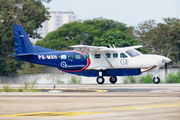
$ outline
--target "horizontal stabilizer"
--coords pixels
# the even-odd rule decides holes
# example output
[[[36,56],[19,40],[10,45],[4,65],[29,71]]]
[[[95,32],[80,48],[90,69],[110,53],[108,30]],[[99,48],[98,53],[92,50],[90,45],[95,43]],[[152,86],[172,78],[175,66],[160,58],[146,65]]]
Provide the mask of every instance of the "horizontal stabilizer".
[[[35,54],[31,53],[26,53],[28,54],[16,54],[16,56],[33,56]]]

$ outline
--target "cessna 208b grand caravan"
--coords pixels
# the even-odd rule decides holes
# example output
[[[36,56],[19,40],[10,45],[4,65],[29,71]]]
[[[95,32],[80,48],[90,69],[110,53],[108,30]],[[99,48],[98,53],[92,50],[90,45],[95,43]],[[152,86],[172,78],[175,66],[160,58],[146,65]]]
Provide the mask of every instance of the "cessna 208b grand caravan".
[[[110,77],[109,81],[114,85],[117,81],[117,76],[126,76],[139,75],[142,73],[155,68],[155,76],[153,80],[156,84],[160,82],[160,78],[158,76],[158,69],[162,66],[171,61],[169,58],[163,56],[157,55],[145,55],[136,50],[138,48],[144,47],[140,45],[127,47],[117,48],[114,46],[109,48],[100,46],[100,47],[95,46],[79,45],[69,46],[76,49],[75,50],[67,51],[57,51],[33,45],[31,43],[26,33],[21,25],[14,25],[15,50],[16,54],[15,55],[16,58],[22,61],[34,63],[44,65],[55,67],[65,72],[73,74],[91,77],[97,77],[97,84],[104,84],[104,76],[108,76]]]

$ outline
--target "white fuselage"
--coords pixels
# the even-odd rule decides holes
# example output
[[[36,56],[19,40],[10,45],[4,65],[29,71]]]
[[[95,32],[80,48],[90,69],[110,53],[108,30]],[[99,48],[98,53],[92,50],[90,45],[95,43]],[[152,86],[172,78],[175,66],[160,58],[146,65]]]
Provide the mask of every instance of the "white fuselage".
[[[107,53],[109,52],[102,53],[104,52],[93,54],[95,53],[89,53],[90,58],[91,62],[90,67],[89,65],[88,69],[109,69],[126,68],[142,68],[142,69],[151,67],[155,65],[157,67],[163,66],[166,62],[167,63],[171,61],[169,58],[159,55],[145,54],[143,54],[138,51],[134,49],[131,49],[131,51],[122,51]]]

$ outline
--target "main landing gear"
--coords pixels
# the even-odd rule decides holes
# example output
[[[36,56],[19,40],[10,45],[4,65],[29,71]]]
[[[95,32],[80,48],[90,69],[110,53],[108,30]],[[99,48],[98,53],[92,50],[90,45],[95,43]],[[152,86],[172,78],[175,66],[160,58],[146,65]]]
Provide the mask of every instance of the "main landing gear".
[[[103,76],[98,76],[100,77],[96,77],[98,78],[96,79],[98,84],[103,84],[105,80]],[[111,84],[115,84],[117,81],[117,77],[115,76],[111,76],[109,79],[109,80]]]
[[[96,77],[98,78],[96,79],[98,84],[103,84],[104,82],[105,81],[103,76],[98,76],[100,77]]]
[[[98,76],[96,80],[98,84],[103,84],[105,81],[104,77],[102,75],[102,70],[100,70],[99,73],[99,78]],[[115,84],[117,81],[117,77],[115,76],[111,76],[109,79],[109,80],[111,84]]]
[[[115,84],[117,81],[117,77],[115,76],[111,76],[109,80],[111,84]]]

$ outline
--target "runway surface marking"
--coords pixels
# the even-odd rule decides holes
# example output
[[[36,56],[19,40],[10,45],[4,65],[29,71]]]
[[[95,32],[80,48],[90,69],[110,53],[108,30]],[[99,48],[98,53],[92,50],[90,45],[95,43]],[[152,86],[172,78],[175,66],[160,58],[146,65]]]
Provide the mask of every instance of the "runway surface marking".
[[[180,106],[179,104],[168,104],[164,105],[159,105],[145,106],[135,107],[121,108],[109,108],[112,110],[119,110],[132,109],[140,109],[149,108],[162,107],[169,107],[176,106]]]
[[[30,113],[16,114],[4,115],[0,115],[0,117],[60,117],[75,116],[86,115],[95,114],[99,114],[108,113],[106,112],[38,112],[36,113]]]
[[[173,91],[166,91],[169,92],[175,92]]]
[[[96,114],[104,114],[109,112],[37,112],[35,113],[28,113],[14,114],[4,115],[0,115],[0,117],[60,117],[75,116],[85,115]],[[135,107],[119,108],[109,108],[112,110],[125,110],[140,109],[154,108],[159,107],[171,107],[180,106],[179,104],[167,104],[163,105],[159,105],[143,106]],[[179,100],[178,102],[180,102]]]
[[[58,90],[64,91],[62,90],[67,91],[85,91],[88,92],[86,91],[93,92],[108,92],[108,90],[104,90],[96,89],[55,89],[55,91]]]

